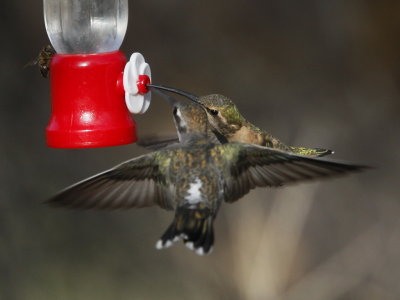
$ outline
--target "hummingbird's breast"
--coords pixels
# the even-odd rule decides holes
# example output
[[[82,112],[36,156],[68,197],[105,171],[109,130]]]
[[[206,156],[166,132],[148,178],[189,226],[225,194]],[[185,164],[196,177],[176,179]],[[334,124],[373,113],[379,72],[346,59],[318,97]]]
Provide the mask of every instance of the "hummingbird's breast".
[[[253,144],[262,145],[264,141],[264,136],[262,132],[256,131],[251,128],[247,126],[243,126],[239,129],[234,133],[233,133],[229,139],[229,141],[234,142],[239,142]]]
[[[286,151],[290,151],[290,148],[279,140],[266,132],[253,125],[249,123],[245,123],[243,126],[234,133],[233,133],[229,139],[230,142],[238,142],[258,145]]]

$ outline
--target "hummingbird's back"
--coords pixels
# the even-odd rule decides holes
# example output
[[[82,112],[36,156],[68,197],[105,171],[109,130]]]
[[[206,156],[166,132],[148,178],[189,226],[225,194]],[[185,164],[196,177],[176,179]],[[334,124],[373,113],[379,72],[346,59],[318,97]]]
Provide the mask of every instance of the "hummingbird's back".
[[[195,251],[200,255],[205,254],[211,251],[214,239],[213,227],[212,224],[222,200],[223,194],[223,177],[219,167],[216,165],[216,161],[212,150],[215,145],[201,142],[179,148],[174,151],[169,166],[169,173],[170,181],[175,183],[175,191],[176,211],[174,221],[163,235],[157,244],[158,249],[168,247],[177,240],[182,239],[187,247]]]
[[[171,182],[176,182],[176,195],[177,205],[186,204],[201,203],[214,211],[217,207],[218,199],[223,190],[222,177],[221,169],[217,165],[218,161],[215,157],[213,149],[216,146],[212,144],[196,144],[179,149],[175,151],[169,166],[169,170]]]

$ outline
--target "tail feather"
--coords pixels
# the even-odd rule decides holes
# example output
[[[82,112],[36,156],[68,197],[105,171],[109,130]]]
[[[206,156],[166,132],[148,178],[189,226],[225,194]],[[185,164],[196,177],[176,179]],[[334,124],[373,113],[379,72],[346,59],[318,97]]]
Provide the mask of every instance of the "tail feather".
[[[177,241],[182,240],[188,248],[194,251],[199,255],[204,255],[211,252],[214,240],[213,223],[213,216],[208,208],[200,209],[192,209],[185,207],[179,207],[176,212],[175,217],[171,225],[169,226],[156,245],[157,249],[169,248]]]
[[[297,154],[306,156],[315,157],[322,157],[327,155],[334,154],[334,151],[328,149],[318,148],[313,148],[297,147],[291,146],[290,149],[293,152]]]

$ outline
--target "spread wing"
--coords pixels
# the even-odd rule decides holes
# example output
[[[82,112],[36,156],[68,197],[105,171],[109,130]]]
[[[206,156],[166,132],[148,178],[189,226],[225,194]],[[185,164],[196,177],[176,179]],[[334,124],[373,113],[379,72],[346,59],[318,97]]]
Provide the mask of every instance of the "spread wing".
[[[48,204],[54,206],[61,206],[79,209],[105,209],[109,210],[118,209],[137,208],[158,205],[165,209],[173,209],[173,189],[168,185],[165,177],[162,172],[163,164],[161,163],[159,151],[148,155],[144,155],[121,164],[107,171],[101,173],[77,183],[63,190],[47,201]]]
[[[289,153],[265,147],[253,145],[235,143],[218,146],[221,151],[225,152],[224,156],[230,163],[229,172],[231,176],[227,176],[228,179],[225,190],[225,201],[229,202],[233,202],[239,199],[255,187],[275,187],[298,182],[323,178],[339,176],[349,173],[361,171],[367,167],[342,162],[309,157]]]

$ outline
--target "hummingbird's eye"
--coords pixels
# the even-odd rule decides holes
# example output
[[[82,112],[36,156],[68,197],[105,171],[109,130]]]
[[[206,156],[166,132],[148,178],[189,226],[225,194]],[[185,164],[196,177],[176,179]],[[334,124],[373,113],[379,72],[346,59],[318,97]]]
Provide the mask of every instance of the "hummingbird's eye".
[[[173,112],[174,115],[178,114],[177,113],[177,109],[178,111],[177,107],[174,107]]]
[[[218,115],[218,110],[216,110],[210,109],[209,112],[213,115]]]

